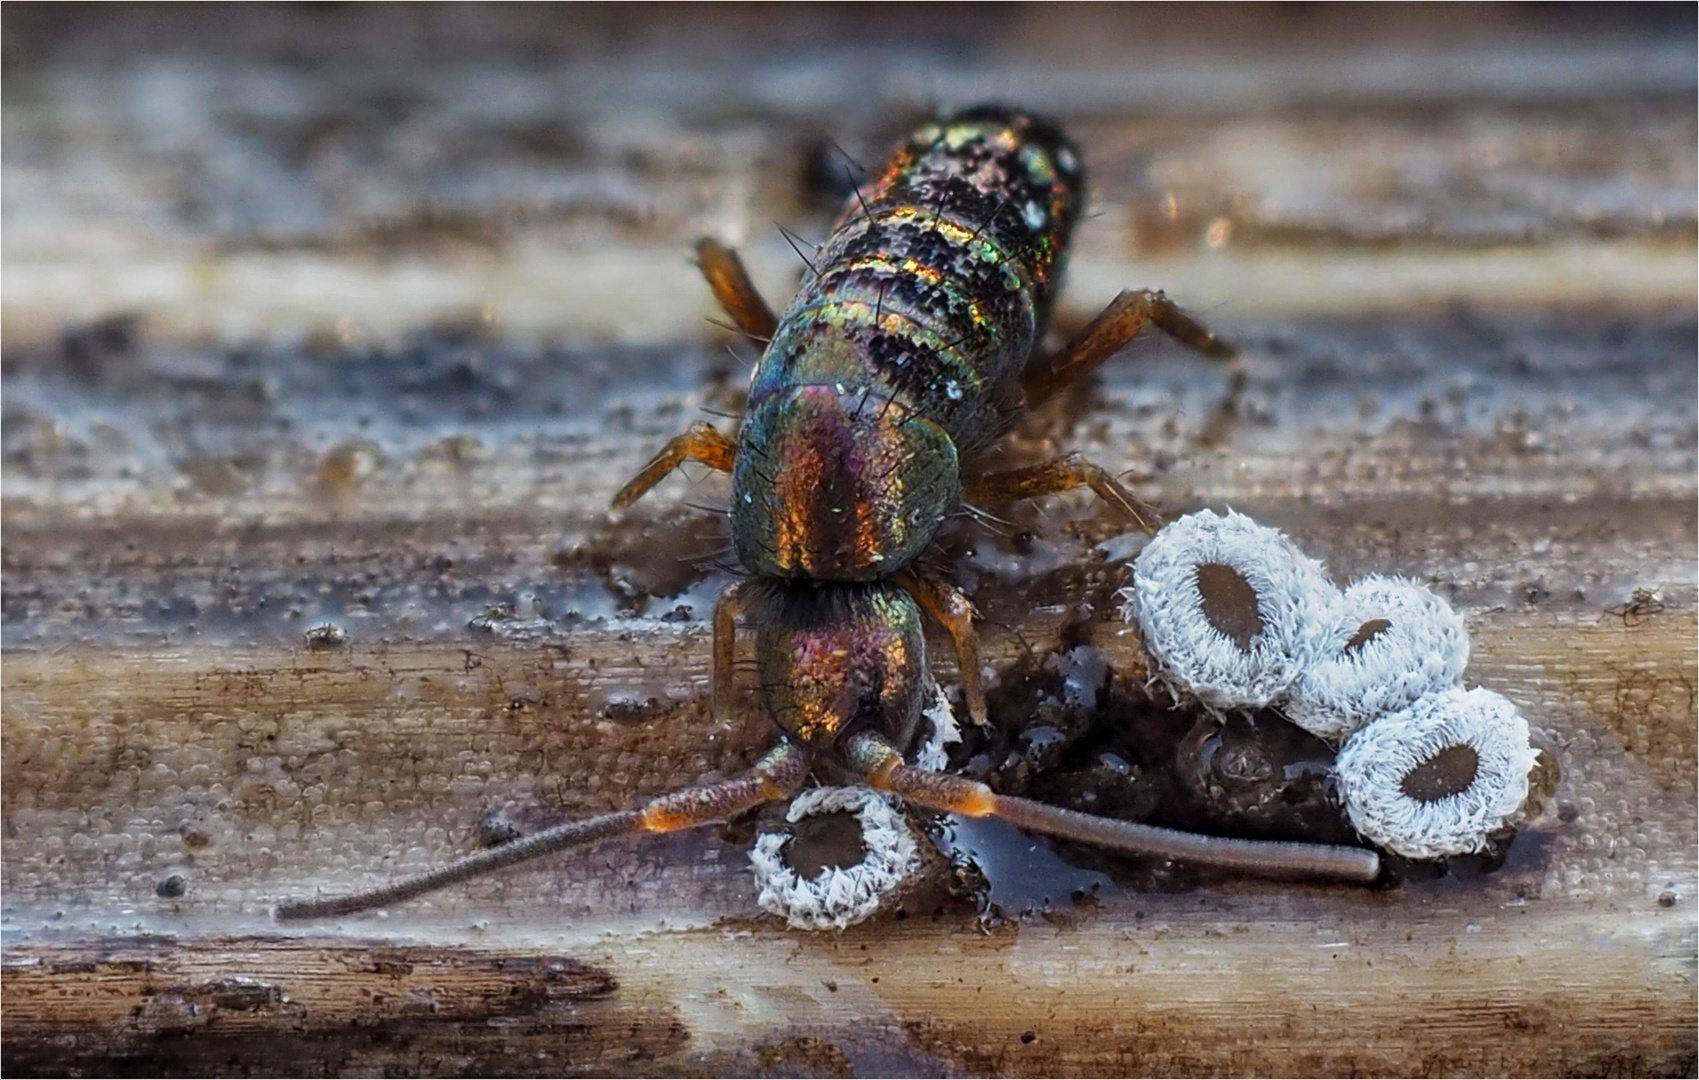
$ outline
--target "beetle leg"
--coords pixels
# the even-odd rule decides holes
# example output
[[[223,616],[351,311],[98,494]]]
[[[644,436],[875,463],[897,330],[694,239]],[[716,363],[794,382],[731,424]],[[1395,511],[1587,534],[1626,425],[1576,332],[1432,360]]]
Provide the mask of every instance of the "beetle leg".
[[[785,738],[752,768],[736,777],[714,784],[687,788],[654,798],[637,811],[640,829],[650,832],[672,832],[731,817],[769,802],[788,798],[800,790],[813,764],[813,754],[798,743]]]
[[[571,847],[638,832],[670,832],[726,818],[771,801],[787,798],[801,787],[812,763],[811,754],[788,739],[767,753],[752,770],[717,784],[687,788],[651,799],[640,808],[560,824],[467,857],[433,870],[367,891],[340,898],[286,901],[277,905],[273,915],[281,921],[339,917],[374,908],[391,906],[436,890]]]
[[[980,674],[976,636],[972,624],[974,609],[972,603],[956,588],[927,571],[912,566],[897,574],[894,580],[914,597],[921,607],[949,632],[956,649],[964,698],[971,718],[975,724],[982,726],[987,722],[987,711]]]
[[[1215,333],[1173,304],[1162,291],[1124,290],[1056,355],[1032,361],[1023,375],[1022,385],[1029,406],[1037,406],[1063,387],[1090,372],[1133,339],[1150,322],[1183,343],[1216,359],[1231,359],[1236,351],[1217,337]]]
[[[612,503],[614,509],[623,511],[686,460],[694,460],[722,472],[732,472],[737,446],[736,440],[722,434],[707,422],[698,422],[686,432],[671,439],[649,464],[617,493]]]
[[[1380,857],[1367,848],[1280,841],[1263,841],[1209,836],[1083,813],[1022,798],[997,794],[988,785],[957,776],[905,766],[896,751],[876,736],[864,733],[851,739],[847,758],[874,789],[889,791],[917,804],[972,817],[997,816],[1023,829],[1134,855],[1153,856],[1277,878],[1314,878],[1371,884],[1380,874]]]
[[[777,319],[755,287],[736,252],[711,238],[704,238],[697,243],[698,264],[715,297],[740,330],[752,338],[765,342],[770,341],[777,327]]]
[[[737,617],[747,611],[752,602],[752,593],[760,587],[762,579],[743,579],[725,587],[716,600],[713,616],[712,666],[710,696],[710,719],[722,720],[731,716],[735,682],[735,622]]]
[[[972,504],[990,503],[1049,494],[1087,486],[1102,499],[1121,508],[1149,532],[1161,526],[1161,518],[1154,509],[1136,497],[1100,466],[1075,453],[1023,468],[986,474],[964,484],[964,500]]]

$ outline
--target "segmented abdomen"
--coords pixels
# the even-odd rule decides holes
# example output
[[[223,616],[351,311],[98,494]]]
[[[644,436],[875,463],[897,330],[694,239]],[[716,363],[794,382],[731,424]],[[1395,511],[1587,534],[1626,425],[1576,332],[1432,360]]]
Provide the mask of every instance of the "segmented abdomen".
[[[889,396],[938,423],[963,450],[996,433],[998,400],[1025,365],[1046,316],[1082,196],[1078,155],[1057,128],[1046,121],[1005,109],[983,106],[916,130],[869,189],[852,200],[813,264],[819,272],[799,292],[760,362],[751,391],[751,405],[775,390],[814,384],[858,387]]]

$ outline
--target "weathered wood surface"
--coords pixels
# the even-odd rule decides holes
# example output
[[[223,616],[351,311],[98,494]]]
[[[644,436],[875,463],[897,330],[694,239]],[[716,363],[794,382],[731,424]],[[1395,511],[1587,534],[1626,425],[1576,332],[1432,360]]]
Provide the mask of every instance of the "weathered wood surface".
[[[1695,1069],[1695,138],[1693,29],[1649,15],[1553,22],[1508,8],[1396,10],[1376,16],[1261,8],[1221,15],[1085,8],[919,9],[900,28],[859,9],[336,9],[111,9],[96,17],[7,5],[4,122],[3,820],[4,1064],[15,1073],[1358,1073],[1683,1074]],[[1064,446],[1148,475],[1143,493],[1171,510],[1230,505],[1287,529],[1343,581],[1376,570],[1425,578],[1466,613],[1475,646],[1468,678],[1513,697],[1562,759],[1563,786],[1497,874],[1374,893],[1251,883],[1120,896],[981,932],[970,908],[936,900],[840,935],[800,935],[758,916],[740,838],[718,831],[600,848],[459,888],[378,916],[283,932],[265,914],[279,896],[372,883],[466,849],[491,809],[531,826],[744,766],[771,735],[754,709],[722,728],[705,721],[706,608],[726,575],[694,561],[723,545],[716,480],[673,481],[623,521],[603,510],[616,487],[701,406],[736,407],[738,377],[683,253],[704,229],[740,242],[774,299],[795,279],[772,219],[818,233],[827,213],[799,181],[812,147],[829,135],[865,161],[931,101],[1015,100],[1062,115],[1086,149],[1101,213],[1084,227],[1068,295],[1083,315],[1125,284],[1163,285],[1246,345],[1242,387],[1174,347],[1146,341],[1017,434],[1017,454]],[[1001,671],[1088,600],[1093,640],[1117,663],[1138,662],[1112,613],[1124,526],[1084,499],[1010,510],[1033,544],[964,531],[951,546],[984,614],[989,666]],[[305,632],[328,622],[348,634],[341,649],[309,650]]]

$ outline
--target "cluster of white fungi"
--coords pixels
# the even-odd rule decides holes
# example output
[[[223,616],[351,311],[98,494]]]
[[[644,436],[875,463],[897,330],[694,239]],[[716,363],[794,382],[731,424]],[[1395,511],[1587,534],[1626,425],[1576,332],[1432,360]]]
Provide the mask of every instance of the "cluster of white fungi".
[[[1335,761],[1337,785],[1352,825],[1369,843],[1408,858],[1433,859],[1482,851],[1493,834],[1516,821],[1527,803],[1536,758],[1526,721],[1512,703],[1492,691],[1461,687],[1470,648],[1462,620],[1444,600],[1409,579],[1371,575],[1340,591],[1321,567],[1281,534],[1231,510],[1223,517],[1206,510],[1177,520],[1157,534],[1139,553],[1122,617],[1136,621],[1160,678],[1179,701],[1191,700],[1214,712],[1274,708],[1293,723],[1340,748]],[[762,834],[751,853],[762,907],[801,929],[842,929],[889,905],[920,866],[914,834],[895,800],[862,788],[807,791],[790,805],[788,821],[832,813],[853,813],[860,827],[864,859],[852,867],[827,866],[805,879],[787,861],[789,835]],[[944,746],[959,739],[947,699],[926,712],[934,735],[916,757],[924,768],[944,768]]]
[[[1138,556],[1123,616],[1136,621],[1161,678],[1176,696],[1216,710],[1275,708],[1295,724],[1341,748],[1335,763],[1338,787],[1353,827],[1372,844],[1409,858],[1429,859],[1481,851],[1492,834],[1513,823],[1526,802],[1536,758],[1526,721],[1511,702],[1486,689],[1463,690],[1461,682],[1470,647],[1461,619],[1445,602],[1415,581],[1371,575],[1342,591],[1283,535],[1240,514],[1203,511],[1176,521],[1157,534]]]

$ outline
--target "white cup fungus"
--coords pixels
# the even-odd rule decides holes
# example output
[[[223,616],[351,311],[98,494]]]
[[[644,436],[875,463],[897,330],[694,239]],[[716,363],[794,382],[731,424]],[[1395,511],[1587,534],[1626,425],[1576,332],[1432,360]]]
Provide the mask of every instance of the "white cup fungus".
[[[1384,714],[1403,709],[1429,692],[1459,685],[1468,660],[1470,646],[1462,620],[1444,600],[1421,585],[1405,578],[1370,575],[1346,588],[1329,624],[1313,640],[1314,650],[1295,679],[1281,709],[1292,722],[1321,738],[1339,741]]]
[[[1317,562],[1304,555],[1284,535],[1229,510],[1223,517],[1206,510],[1176,520],[1151,539],[1135,561],[1134,582],[1122,616],[1136,621],[1163,680],[1176,691],[1214,709],[1265,707],[1282,695],[1297,676],[1339,595]]]
[[[1530,773],[1537,763],[1527,723],[1512,703],[1490,690],[1453,688],[1430,693],[1404,709],[1376,719],[1351,737],[1335,761],[1336,777],[1351,823],[1363,837],[1381,848],[1415,859],[1430,859],[1482,851],[1490,834],[1511,823],[1528,798]]]
[[[855,814],[860,826],[864,858],[850,867],[826,866],[810,878],[802,879],[787,859],[787,845],[792,837],[782,833],[761,833],[750,853],[759,892],[757,902],[764,910],[784,917],[791,928],[816,930],[843,929],[866,919],[896,895],[920,864],[919,850],[909,826],[890,798],[865,787],[814,787],[801,792],[791,803],[785,819],[793,824],[812,816],[843,812]]]

